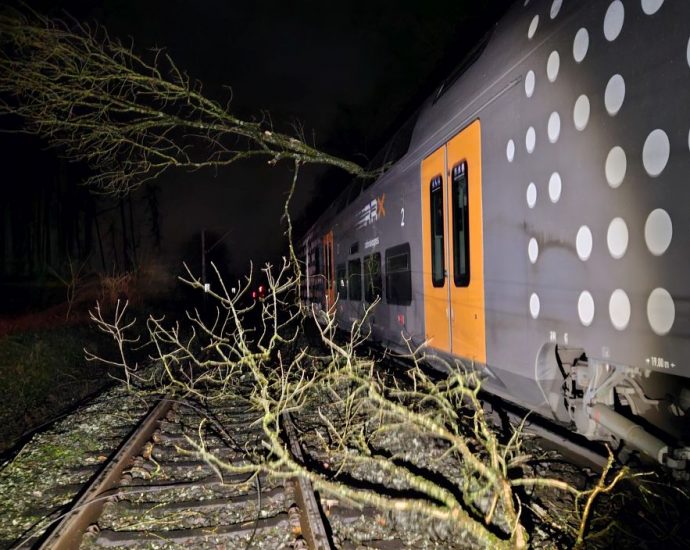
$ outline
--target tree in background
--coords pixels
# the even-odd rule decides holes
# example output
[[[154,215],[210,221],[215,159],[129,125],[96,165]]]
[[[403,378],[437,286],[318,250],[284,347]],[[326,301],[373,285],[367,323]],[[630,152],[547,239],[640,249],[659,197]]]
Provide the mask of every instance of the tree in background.
[[[66,159],[88,166],[85,182],[92,189],[110,197],[97,201],[84,189],[71,185],[82,202],[61,196],[59,212],[49,209],[47,201],[38,202],[37,224],[4,223],[0,231],[0,262],[6,275],[35,276],[42,264],[66,275],[68,259],[80,263],[89,257],[93,266],[98,265],[104,276],[118,276],[136,271],[140,263],[135,219],[137,213],[129,193],[173,168],[192,170],[223,167],[242,159],[260,157],[273,164],[283,159],[336,166],[358,176],[364,173],[359,166],[321,152],[301,140],[299,127],[294,137],[273,131],[269,118],[258,122],[242,120],[232,115],[229,98],[224,104],[204,96],[201,83],[185,74],[162,49],[145,58],[136,54],[133,47],[110,37],[104,28],[80,24],[73,20],[50,20],[27,8],[20,10],[4,7],[0,9],[0,113],[10,130],[39,136]],[[148,211],[154,245],[161,244],[156,190],[146,185],[143,202]],[[57,224],[53,218],[64,210],[75,214],[62,216]]]

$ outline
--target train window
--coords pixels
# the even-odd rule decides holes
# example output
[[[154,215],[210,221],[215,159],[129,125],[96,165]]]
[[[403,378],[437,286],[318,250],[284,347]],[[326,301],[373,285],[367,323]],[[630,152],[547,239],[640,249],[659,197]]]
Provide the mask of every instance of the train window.
[[[444,252],[444,215],[443,192],[443,185],[442,176],[438,175],[433,178],[430,183],[431,227],[431,244],[432,266],[432,282],[434,287],[440,287],[444,286],[444,267],[445,263]]]
[[[467,163],[463,162],[454,166],[452,170],[452,206],[453,228],[453,272],[455,287],[465,287],[469,285],[470,277],[469,234],[468,182],[467,169]]]
[[[317,246],[314,249],[314,273],[315,275],[319,275],[323,273],[322,268],[320,252],[320,248],[321,247]]]
[[[361,301],[362,297],[362,283],[361,260],[357,258],[348,261],[348,270],[349,278],[348,276],[349,299],[355,301]]]
[[[330,268],[331,264],[331,260],[330,247],[327,242],[324,243],[323,266],[323,270],[322,272],[325,276],[325,282],[327,287],[330,287],[330,283],[331,273]]]
[[[365,299],[368,303],[372,303],[381,296],[382,286],[381,261],[381,257],[380,253],[375,253],[364,258],[364,273]]]
[[[343,263],[336,266],[336,270],[337,292],[340,300],[348,300],[348,292],[347,277],[346,264]]]
[[[408,242],[385,250],[386,269],[386,300],[388,304],[409,305],[412,299],[410,259],[410,246]]]

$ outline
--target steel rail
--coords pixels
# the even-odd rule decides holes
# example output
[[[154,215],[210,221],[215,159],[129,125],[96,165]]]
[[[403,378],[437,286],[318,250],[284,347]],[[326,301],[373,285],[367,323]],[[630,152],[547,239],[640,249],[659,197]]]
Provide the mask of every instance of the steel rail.
[[[551,446],[569,460],[577,460],[578,465],[588,467],[600,472],[606,466],[608,459],[603,446],[594,441],[587,440],[581,435],[571,431],[556,423],[509,401],[497,394],[485,395],[482,401],[491,408],[485,411],[496,426],[500,427],[503,423],[502,414],[515,427],[522,425],[522,432],[536,437],[545,442],[549,442]]]
[[[72,511],[68,513],[56,526],[39,546],[40,550],[70,550],[79,547],[83,536],[90,525],[96,522],[102,511],[105,501],[104,497],[117,486],[125,469],[133,458],[139,453],[158,427],[159,423],[169,411],[172,403],[169,399],[163,398],[158,403],[145,417],[106,465],[92,481],[72,507]]]
[[[306,478],[299,476],[296,480],[296,496],[302,519],[301,526],[303,535],[308,545],[311,550],[333,550],[322,517],[311,482]],[[287,434],[291,450],[297,459],[303,463],[304,459],[296,434],[296,430],[288,413],[282,413],[283,425]]]

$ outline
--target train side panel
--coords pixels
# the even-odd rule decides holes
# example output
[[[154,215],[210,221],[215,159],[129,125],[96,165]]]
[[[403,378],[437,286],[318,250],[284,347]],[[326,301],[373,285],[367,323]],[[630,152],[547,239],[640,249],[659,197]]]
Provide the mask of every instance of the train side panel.
[[[349,204],[333,216],[325,218],[321,231],[332,229],[334,237],[336,287],[338,295],[336,318],[341,328],[349,331],[354,321],[361,319],[368,305],[379,297],[379,302],[369,315],[365,330],[371,330],[371,338],[402,351],[404,345],[403,334],[412,338],[417,343],[422,332],[423,298],[421,291],[421,250],[419,240],[421,228],[417,213],[419,209],[419,197],[416,191],[417,173],[413,170],[403,171],[398,167],[391,170],[373,185],[365,189]],[[392,295],[393,281],[400,282],[401,295]],[[394,274],[388,267],[399,270]]]
[[[484,112],[485,192],[493,198],[484,205],[489,237],[486,245],[489,363],[510,372],[527,374],[541,342],[551,341],[563,347],[580,346],[594,360],[688,376],[690,320],[687,293],[689,240],[688,217],[682,212],[690,197],[690,188],[683,184],[690,162],[688,136],[690,71],[687,48],[690,31],[690,4],[666,2],[657,13],[644,14],[639,2],[605,2],[565,3],[554,19],[549,16],[553,2],[531,2],[524,10],[520,51],[528,53],[505,75],[505,82],[521,81]]]
[[[385,298],[372,318],[372,336],[386,344],[401,344],[401,332],[419,343],[428,337],[439,356],[472,360],[486,373],[486,388],[576,428],[592,439],[619,440],[628,436],[619,428],[636,415],[679,438],[690,409],[690,300],[688,296],[690,236],[690,184],[690,2],[528,0],[516,2],[488,39],[477,60],[423,105],[406,155],[340,213],[325,214],[317,231],[333,230],[337,261],[341,264],[379,252],[385,275],[387,249],[407,243],[412,298],[406,304],[390,304]],[[463,152],[449,161],[449,145],[474,123],[481,127],[481,230],[470,225],[473,237],[481,239],[482,270],[472,256],[469,276],[482,278],[481,302],[467,293],[455,302],[451,290],[453,242],[451,238],[450,184]],[[454,324],[454,308],[477,312],[483,319],[485,356],[464,345],[471,317]],[[665,442],[647,433],[636,442],[645,453],[683,470],[685,450],[671,456]],[[364,298],[343,303],[338,314],[346,325],[363,312]],[[434,223],[434,185],[440,185],[446,210]],[[384,196],[385,214],[374,210]],[[443,243],[434,239],[440,230],[447,237]],[[444,253],[440,264],[434,263],[439,249]],[[384,276],[383,295],[390,290]]]

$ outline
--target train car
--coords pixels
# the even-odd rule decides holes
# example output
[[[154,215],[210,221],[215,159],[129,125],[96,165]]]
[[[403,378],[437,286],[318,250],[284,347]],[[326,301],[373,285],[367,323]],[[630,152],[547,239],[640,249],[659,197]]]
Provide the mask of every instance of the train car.
[[[671,0],[518,0],[468,58],[442,84],[383,150],[380,159],[390,167],[375,181],[354,182],[318,219],[300,243],[306,270],[304,300],[316,309],[335,306],[338,325],[346,330],[378,295],[382,298],[370,317],[371,339],[399,350],[406,336],[416,344],[428,342],[427,356],[470,363],[481,373],[486,389],[594,439],[627,444],[686,476],[690,450],[686,445],[690,407],[690,152],[690,2]]]

